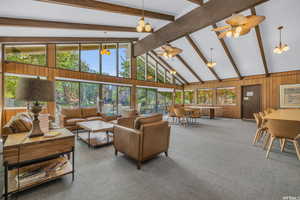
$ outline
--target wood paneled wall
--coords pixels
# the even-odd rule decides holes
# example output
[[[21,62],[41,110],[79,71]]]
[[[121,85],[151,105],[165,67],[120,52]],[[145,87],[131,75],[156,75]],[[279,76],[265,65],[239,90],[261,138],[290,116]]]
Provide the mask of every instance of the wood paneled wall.
[[[232,87],[236,87],[237,97],[237,104],[232,106],[233,105],[227,106],[223,106],[223,116],[233,118],[241,118],[241,96],[242,86],[249,85],[261,85],[262,93],[262,109],[271,108],[280,108],[280,85],[289,84],[300,84],[300,70],[294,71],[275,73],[269,75],[271,76],[265,77],[264,75],[248,76],[241,80],[235,79],[226,79],[221,82],[215,81],[209,81],[203,84],[195,83],[188,85],[183,88],[186,90],[196,90],[202,88],[213,88]],[[216,95],[214,95],[214,102],[218,102],[216,100]],[[220,104],[215,106],[221,106]]]

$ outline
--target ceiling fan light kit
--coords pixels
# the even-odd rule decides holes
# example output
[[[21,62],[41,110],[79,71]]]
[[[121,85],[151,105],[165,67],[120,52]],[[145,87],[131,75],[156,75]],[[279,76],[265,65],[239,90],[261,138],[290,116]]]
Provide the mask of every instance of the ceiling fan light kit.
[[[210,55],[211,53],[210,57],[210,61],[207,62],[207,66],[210,68],[214,68],[212,67],[216,66],[217,63],[213,61],[212,54],[213,48],[210,49]]]
[[[136,28],[137,32],[150,32],[152,31],[152,27],[150,23],[146,23],[145,21],[144,14],[144,0],[142,2],[142,8],[143,6],[142,12],[142,16],[138,22],[138,24]]]
[[[279,33],[279,42],[278,46],[275,47],[273,51],[275,54],[282,54],[282,53],[287,51],[289,50],[289,46],[286,44],[282,44],[282,32],[283,26],[279,26],[281,27],[278,27]]]
[[[169,45],[164,45],[160,48],[162,49],[160,50],[156,53],[160,56],[162,56],[167,59],[172,58],[181,53],[182,51],[182,49],[175,47],[172,46],[168,44]]]

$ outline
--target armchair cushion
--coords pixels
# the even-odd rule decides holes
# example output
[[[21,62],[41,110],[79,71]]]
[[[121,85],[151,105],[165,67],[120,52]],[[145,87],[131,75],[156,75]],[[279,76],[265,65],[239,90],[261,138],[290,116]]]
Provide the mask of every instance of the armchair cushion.
[[[90,117],[84,118],[88,121],[97,120],[103,120],[103,118],[99,116],[93,116],[95,117]]]
[[[83,117],[81,115],[81,109],[79,108],[63,108],[61,112],[61,115],[62,113],[65,117],[66,118],[79,118]]]
[[[81,110],[82,116],[83,118],[92,117],[98,116],[98,112],[96,107],[92,107],[90,108],[82,108]]]
[[[151,123],[162,121],[163,117],[163,115],[161,114],[153,114],[153,115],[141,117],[139,117],[135,120],[134,127],[136,129],[140,129],[142,125],[146,124]]]

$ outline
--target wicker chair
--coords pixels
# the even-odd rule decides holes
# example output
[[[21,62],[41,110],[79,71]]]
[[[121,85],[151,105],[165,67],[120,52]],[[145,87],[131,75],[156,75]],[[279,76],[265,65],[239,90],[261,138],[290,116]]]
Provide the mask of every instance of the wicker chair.
[[[176,117],[178,120],[179,124],[186,126],[188,123],[188,117],[189,117],[185,111],[183,107],[176,107],[175,109],[174,107],[174,111],[176,115]]]
[[[266,158],[269,158],[269,154],[272,147],[275,139],[280,139],[281,147],[281,151],[284,151],[284,149],[286,141],[289,141],[293,143],[297,154],[298,159],[300,160],[300,157],[299,144],[297,140],[300,139],[300,123],[297,121],[283,120],[279,120],[269,119],[266,124],[268,131],[271,135],[271,139],[269,145],[266,156]]]

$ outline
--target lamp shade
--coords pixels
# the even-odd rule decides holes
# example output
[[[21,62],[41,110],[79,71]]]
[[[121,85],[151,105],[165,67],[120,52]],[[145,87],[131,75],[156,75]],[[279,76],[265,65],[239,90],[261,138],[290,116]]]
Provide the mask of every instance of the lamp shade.
[[[18,81],[17,86],[16,97],[18,100],[33,101],[40,101],[47,102],[54,101],[55,99],[55,91],[54,84],[52,81],[39,79],[31,78],[22,78]]]

